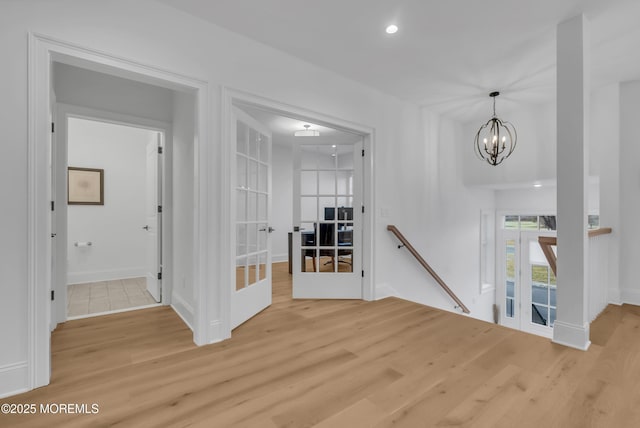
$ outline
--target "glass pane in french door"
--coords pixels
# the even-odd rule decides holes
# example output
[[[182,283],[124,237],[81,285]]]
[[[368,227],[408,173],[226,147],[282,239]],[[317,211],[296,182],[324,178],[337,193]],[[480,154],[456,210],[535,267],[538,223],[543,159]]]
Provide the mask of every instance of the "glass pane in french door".
[[[300,160],[300,198],[301,254],[302,268],[304,272],[333,273],[353,272],[353,263],[355,250],[353,245],[354,221],[353,205],[354,197],[353,180],[354,176],[353,153],[353,145],[321,145],[317,146],[305,146],[301,149]]]
[[[556,316],[556,291],[557,287],[555,275],[549,266],[537,242],[530,242],[529,257],[529,262],[531,265],[531,323],[549,327],[553,327]]]
[[[265,278],[267,254],[266,236],[268,205],[268,137],[253,129],[242,122],[237,121],[236,150],[236,290],[247,288]]]
[[[504,249],[505,253],[505,283],[506,290],[505,307],[505,311],[504,315],[508,318],[515,318],[515,307],[516,297],[515,293],[516,283],[516,240],[506,240]]]

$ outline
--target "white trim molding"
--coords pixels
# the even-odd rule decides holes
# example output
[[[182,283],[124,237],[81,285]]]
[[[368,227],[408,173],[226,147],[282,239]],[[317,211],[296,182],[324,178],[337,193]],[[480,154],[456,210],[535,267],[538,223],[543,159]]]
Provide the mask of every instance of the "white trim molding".
[[[559,344],[581,350],[586,351],[589,347],[591,343],[589,339],[590,327],[589,322],[581,326],[555,320],[553,331],[553,342]]]
[[[172,295],[172,301],[171,306],[174,310],[190,328],[193,332],[194,318],[194,310],[192,306],[187,302],[178,294],[174,292]]]
[[[132,278],[145,277],[147,273],[146,267],[142,266],[140,267],[125,268],[95,271],[69,272],[67,275],[67,285],[116,280]]]
[[[0,383],[1,387],[0,392],[0,398],[2,398],[28,391],[27,385],[28,375],[28,365],[27,361],[21,361],[16,363],[0,366]]]
[[[620,305],[623,303],[620,289],[617,287],[610,287],[607,292],[607,297],[610,304]]]
[[[628,288],[620,290],[620,300],[622,304],[627,304],[636,305],[640,306],[640,290],[629,289]]]

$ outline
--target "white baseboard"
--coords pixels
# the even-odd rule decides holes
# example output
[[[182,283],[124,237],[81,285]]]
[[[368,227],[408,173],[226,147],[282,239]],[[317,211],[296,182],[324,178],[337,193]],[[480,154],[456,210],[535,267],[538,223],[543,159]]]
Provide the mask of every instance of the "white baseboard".
[[[284,262],[288,261],[288,254],[284,253],[286,254],[272,254],[272,263]]]
[[[621,303],[624,303],[634,305],[640,305],[640,292],[639,290],[631,289],[622,289],[620,295],[621,293]]]
[[[74,272],[67,272],[67,282],[69,285],[74,284],[88,283],[95,282],[130,278],[145,277],[147,274],[147,269],[144,267],[134,267],[130,268],[125,268],[108,270],[96,271]]]
[[[585,324],[584,326],[576,325],[556,320],[554,324],[553,333],[553,342],[559,344],[569,347],[585,351],[588,349],[591,343],[589,339],[589,323]]]
[[[209,336],[211,339],[211,343],[215,343],[220,342],[230,337],[228,333],[223,332],[222,327],[222,322],[219,320],[215,320],[210,322],[209,327]]]
[[[0,366],[0,398],[3,398],[19,394],[29,390],[28,383],[28,368],[27,361],[23,361],[16,363]]]
[[[400,297],[399,292],[394,288],[387,284],[380,284],[376,286],[374,300],[379,300],[388,297]]]
[[[617,305],[621,305],[622,301],[621,292],[619,288],[609,288],[607,292],[607,296],[608,300],[609,303]]]
[[[171,306],[174,310],[191,330],[193,331],[194,319],[194,310],[192,306],[187,302],[178,294],[174,292],[171,297],[172,297],[172,301]]]

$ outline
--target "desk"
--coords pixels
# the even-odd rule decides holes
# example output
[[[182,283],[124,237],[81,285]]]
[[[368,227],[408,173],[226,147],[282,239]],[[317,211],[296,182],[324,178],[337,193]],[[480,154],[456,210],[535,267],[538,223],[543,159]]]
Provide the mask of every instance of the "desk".
[[[347,246],[349,247],[353,245],[353,229],[344,229],[342,230],[338,230],[338,240],[337,244],[338,250],[343,246]],[[304,230],[300,231],[301,239],[301,245],[304,247],[315,247],[315,230]],[[292,274],[292,248],[293,232],[288,232],[288,263],[289,273]],[[305,255],[301,260],[301,271],[306,272],[306,257],[314,257],[311,255]],[[308,248],[307,250],[315,252],[315,249]],[[333,246],[332,244],[327,246]]]

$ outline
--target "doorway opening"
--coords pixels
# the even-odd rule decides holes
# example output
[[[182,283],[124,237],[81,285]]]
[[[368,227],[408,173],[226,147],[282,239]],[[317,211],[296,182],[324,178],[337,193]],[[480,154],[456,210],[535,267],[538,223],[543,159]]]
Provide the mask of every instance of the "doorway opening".
[[[497,304],[500,309],[500,324],[534,334],[551,338],[556,317],[556,295],[557,285],[556,278],[546,259],[538,242],[540,236],[556,237],[556,215],[501,215],[499,219],[497,246],[498,260],[498,271]]]
[[[66,125],[67,151],[67,296],[67,320],[154,306],[162,303],[161,275],[162,271],[162,214],[158,208],[162,203],[162,152],[164,133],[156,130],[106,122],[91,118],[68,117]],[[96,200],[91,193],[100,190],[101,197]],[[99,189],[91,186],[99,183]]]
[[[280,271],[288,265],[293,280],[292,298],[337,298],[372,299],[371,280],[363,276],[364,266],[369,266],[370,246],[362,245],[370,239],[370,218],[364,215],[365,200],[370,201],[370,194],[363,192],[371,183],[367,176],[371,171],[370,158],[364,158],[365,148],[372,145],[371,130],[354,127],[339,120],[243,94],[233,94],[227,90],[231,174],[231,238],[231,329],[242,323],[271,304],[271,267]],[[295,136],[296,131],[309,128],[316,131],[313,137]],[[267,284],[268,292],[257,293],[260,284]],[[255,298],[259,293],[263,298]]]
[[[212,161],[208,147],[209,135],[206,119],[209,113],[207,82],[71,44],[40,35],[29,34],[30,59],[28,167],[28,282],[27,286],[28,312],[27,388],[31,389],[48,384],[51,377],[51,332],[58,322],[66,321],[66,277],[66,268],[58,268],[67,264],[66,213],[66,191],[59,191],[54,184],[66,182],[68,170],[59,166],[66,164],[66,147],[62,148],[64,121],[58,120],[67,108],[73,108],[75,116],[94,117],[93,111],[100,109],[106,116],[95,116],[108,122],[128,123],[130,117],[136,117],[135,124],[165,131],[166,143],[164,155],[167,159],[164,190],[163,229],[162,304],[171,306],[192,330],[195,344],[202,345],[224,339],[220,323],[210,320],[218,314],[210,308],[209,272],[204,261],[216,260],[203,243],[206,234],[200,231],[211,229],[209,218],[206,214],[211,188],[206,171]],[[75,88],[74,99],[55,99],[55,64],[63,64],[74,69],[103,75],[106,80],[128,82],[123,86],[116,86],[124,101],[102,85],[89,85],[85,79],[68,79],[69,86]],[[166,92],[172,104],[150,101],[148,109],[141,109],[139,91],[141,86],[152,86]],[[157,119],[149,114],[160,106],[168,115],[170,120]],[[140,115],[127,109],[138,108]]]

